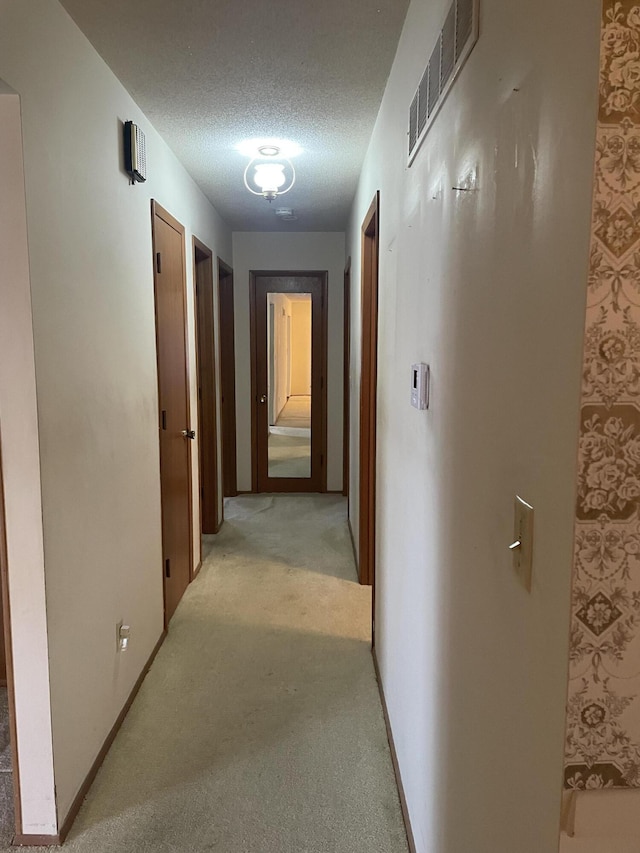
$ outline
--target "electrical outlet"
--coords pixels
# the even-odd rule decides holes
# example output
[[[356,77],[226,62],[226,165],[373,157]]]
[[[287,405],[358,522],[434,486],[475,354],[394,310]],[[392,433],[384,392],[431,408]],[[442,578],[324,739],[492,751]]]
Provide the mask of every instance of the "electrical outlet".
[[[513,555],[513,568],[527,590],[531,592],[532,582],[533,554],[533,507],[516,494],[514,505],[514,538],[510,549]]]

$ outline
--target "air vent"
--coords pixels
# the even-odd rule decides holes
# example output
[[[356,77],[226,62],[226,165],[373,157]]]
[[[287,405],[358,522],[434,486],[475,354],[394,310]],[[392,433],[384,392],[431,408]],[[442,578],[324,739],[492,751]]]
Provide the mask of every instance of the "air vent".
[[[427,114],[429,67],[427,66],[421,81],[418,91],[416,95],[418,103],[418,128],[417,135],[419,136],[423,131],[426,125],[428,116]]]
[[[422,142],[463,65],[477,41],[479,33],[479,0],[454,0],[448,10],[443,27],[439,33],[409,110],[409,164],[410,166]]]
[[[432,53],[428,67],[429,76],[428,99],[428,106],[427,111],[429,116],[433,113],[440,94],[440,62],[441,56],[440,39],[439,39]]]
[[[458,0],[457,4],[456,23],[456,61],[459,61],[469,40],[472,35],[474,28],[474,14],[476,3],[472,0]]]
[[[418,134],[418,108],[419,94],[417,91],[410,108],[409,123],[409,143],[410,149],[411,151],[417,142]]]
[[[450,9],[441,34],[441,57],[440,80],[440,86],[443,91],[452,73],[455,62],[455,44],[456,22],[456,7],[455,3]]]

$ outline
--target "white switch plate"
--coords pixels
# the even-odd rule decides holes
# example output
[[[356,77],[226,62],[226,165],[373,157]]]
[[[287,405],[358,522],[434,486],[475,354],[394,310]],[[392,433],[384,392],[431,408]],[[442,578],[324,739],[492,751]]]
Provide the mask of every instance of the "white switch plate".
[[[512,549],[514,570],[527,590],[531,592],[532,582],[533,552],[533,522],[534,512],[533,507],[516,494],[514,506],[514,543],[520,541],[520,546]]]
[[[429,408],[429,395],[430,369],[428,365],[424,363],[417,363],[412,365],[411,370],[411,405],[417,409],[424,410]]]
[[[130,626],[125,624],[121,620],[116,626],[116,637],[117,649],[118,653],[127,651],[130,639]]]

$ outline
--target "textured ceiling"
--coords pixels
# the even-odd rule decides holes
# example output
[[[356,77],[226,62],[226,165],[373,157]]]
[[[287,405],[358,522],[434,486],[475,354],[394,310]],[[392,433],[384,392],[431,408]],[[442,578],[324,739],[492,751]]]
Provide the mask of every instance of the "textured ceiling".
[[[308,230],[343,230],[407,9],[407,0],[126,0],[60,0],[64,6],[170,146],[233,230],[303,231]],[[259,197],[250,195],[243,186],[243,173],[248,160],[234,149],[239,142],[256,136],[292,139],[304,150],[294,159],[297,175],[295,188],[271,204]],[[275,207],[292,207],[298,220],[282,222],[275,217]]]

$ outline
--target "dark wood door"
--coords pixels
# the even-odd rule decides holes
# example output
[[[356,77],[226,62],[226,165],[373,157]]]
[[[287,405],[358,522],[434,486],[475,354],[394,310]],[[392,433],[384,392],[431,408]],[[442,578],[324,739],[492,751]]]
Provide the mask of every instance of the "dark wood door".
[[[222,427],[222,464],[223,496],[228,497],[237,495],[236,425],[235,359],[234,312],[234,285],[232,269],[218,258],[220,338],[221,413]]]
[[[259,492],[326,492],[326,354],[327,319],[326,272],[305,273],[252,272],[250,285],[251,305],[252,372],[252,456],[253,490]],[[272,425],[269,421],[273,418],[270,402],[273,398],[269,381],[270,359],[273,355],[273,341],[269,340],[273,319],[269,296],[310,297],[311,307],[310,352],[310,436],[299,438],[302,445],[307,441],[307,468],[303,474],[292,476],[275,473]]]
[[[360,410],[359,482],[359,578],[361,583],[374,585],[375,575],[376,464],[377,377],[378,307],[378,254],[379,198],[377,193],[362,225],[362,332]]]
[[[190,580],[192,564],[191,452],[186,329],[186,294],[184,228],[157,203],[152,202],[157,357],[159,401],[160,467],[161,482],[163,558],[165,601],[165,619],[168,624]]]
[[[203,534],[216,534],[220,527],[218,490],[217,428],[215,360],[216,342],[214,331],[213,278],[212,251],[194,237],[194,264],[195,284],[198,393],[198,440],[200,483],[201,530]]]

